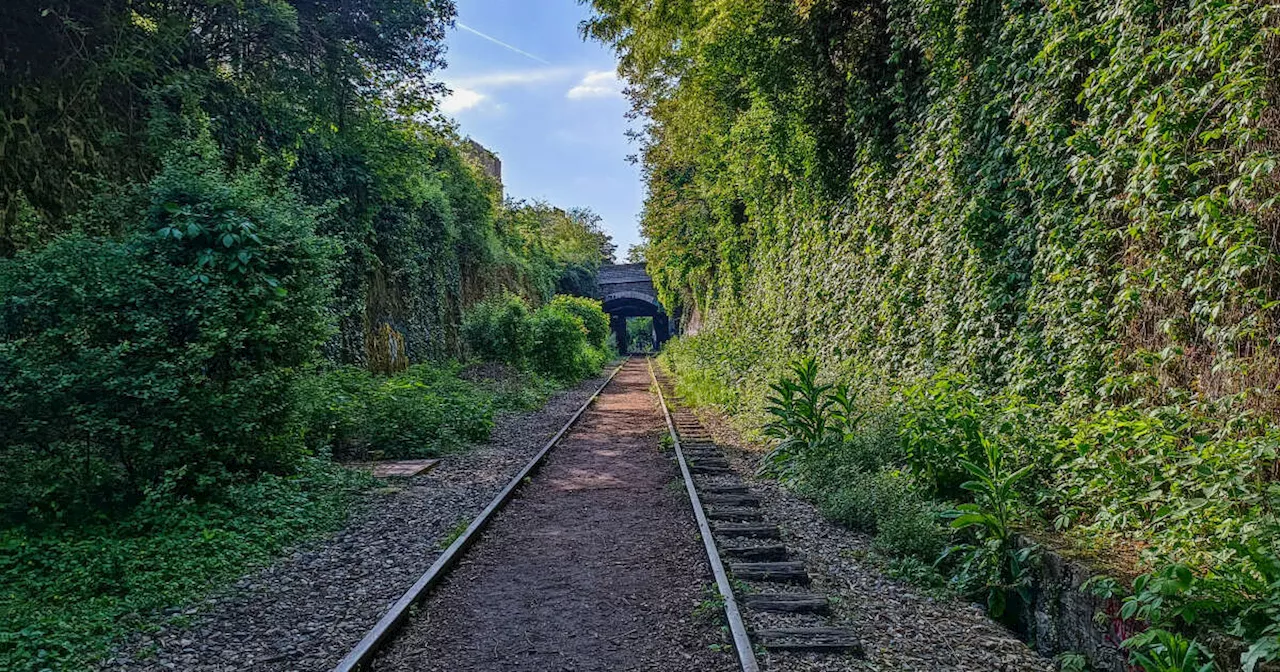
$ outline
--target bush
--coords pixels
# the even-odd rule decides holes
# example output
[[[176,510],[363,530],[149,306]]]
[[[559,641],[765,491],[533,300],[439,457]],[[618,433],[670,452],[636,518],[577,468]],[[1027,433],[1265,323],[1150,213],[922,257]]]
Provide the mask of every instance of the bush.
[[[573,315],[579,319],[586,331],[587,343],[593,348],[604,349],[610,334],[609,318],[603,311],[600,301],[576,296],[558,295],[550,303],[551,307]]]
[[[308,443],[316,447],[331,446],[335,456],[344,459],[367,459],[374,451],[384,457],[410,458],[436,456],[467,443],[486,440],[493,426],[494,396],[473,383],[459,379],[457,365],[436,366],[416,365],[395,376],[381,377],[355,367],[345,367],[313,376],[304,387]]]
[[[535,370],[560,379],[569,380],[583,375],[585,362],[583,356],[588,346],[586,338],[587,334],[582,322],[573,314],[552,306],[546,306],[535,313],[530,322],[534,346],[531,353],[530,362]]]
[[[513,294],[507,294],[478,303],[468,310],[463,320],[463,335],[471,354],[483,360],[507,363],[513,366],[524,366],[527,358],[533,347],[529,310],[522,298]]]
[[[472,353],[481,359],[526,367],[562,381],[578,380],[597,371],[607,360],[608,319],[596,301],[577,297],[557,296],[547,305],[531,313],[519,297],[507,295],[476,304],[464,317],[464,336]]]
[[[56,519],[136,503],[150,486],[170,478],[181,493],[203,492],[227,472],[281,471],[293,466],[301,454],[291,401],[297,369],[312,358],[331,329],[327,316],[329,247],[313,234],[314,215],[256,174],[227,177],[203,144],[194,155],[172,155],[150,186],[150,210],[134,233],[120,240],[73,235],[56,241],[41,250],[0,261],[0,515],[10,520]]]
[[[924,562],[934,562],[939,556],[948,540],[948,535],[938,522],[938,515],[932,506],[925,502],[908,498],[898,502],[898,508],[882,512],[877,522],[877,534],[874,540],[875,547],[889,556],[899,558],[910,558]]]

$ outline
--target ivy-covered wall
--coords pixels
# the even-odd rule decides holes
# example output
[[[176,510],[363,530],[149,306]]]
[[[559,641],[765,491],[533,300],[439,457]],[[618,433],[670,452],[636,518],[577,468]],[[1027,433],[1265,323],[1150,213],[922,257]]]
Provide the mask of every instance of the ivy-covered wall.
[[[958,376],[963,387],[983,397],[1019,400],[1054,420],[1039,459],[1046,467],[1085,475],[1080,482],[1054,482],[1064,490],[1046,515],[1069,514],[1063,524],[1096,522],[1105,514],[1114,527],[1143,538],[1199,517],[1194,535],[1215,531],[1230,539],[1252,533],[1276,467],[1280,242],[1275,203],[1277,67],[1276,11],[1265,3],[1217,1],[693,0],[653,4],[631,0],[597,0],[588,34],[616,45],[636,109],[650,118],[643,155],[650,192],[643,219],[649,269],[665,299],[701,313],[700,374],[720,386],[711,396],[737,410],[758,411],[768,383],[795,357],[815,355],[829,376],[850,380],[870,398],[884,399],[937,375]],[[1137,493],[1117,492],[1123,469],[1130,467]],[[1090,472],[1081,462],[1113,458],[1119,463]],[[1234,503],[1209,512],[1202,502],[1224,496]],[[1198,459],[1214,476],[1196,477]],[[1179,501],[1173,521],[1163,504]]]

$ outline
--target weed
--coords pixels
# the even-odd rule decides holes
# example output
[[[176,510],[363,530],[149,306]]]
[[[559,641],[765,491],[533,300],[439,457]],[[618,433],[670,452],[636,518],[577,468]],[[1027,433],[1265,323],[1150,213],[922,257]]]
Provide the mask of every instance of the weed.
[[[1078,653],[1069,652],[1057,655],[1054,659],[1056,667],[1058,672],[1087,672],[1088,668],[1087,662],[1084,656]]]
[[[442,550],[447,548],[460,538],[466,531],[470,524],[470,521],[463,519],[459,519],[445,534],[440,540],[437,545]]]
[[[963,459],[959,463],[975,478],[960,487],[975,494],[975,503],[960,504],[950,515],[952,529],[972,532],[975,542],[953,546],[946,555],[959,554],[961,558],[957,580],[967,592],[986,591],[989,612],[997,617],[1004,614],[1010,591],[1014,591],[1025,601],[1029,600],[1028,587],[1030,581],[1029,564],[1036,550],[1033,546],[1018,547],[1014,538],[1012,522],[1017,496],[1015,487],[1030,471],[1030,466],[1011,472],[1005,470],[1003,454],[998,443],[979,433],[977,438],[987,462],[982,465]]]
[[[703,599],[695,608],[692,615],[697,620],[708,623],[721,623],[724,619],[724,613],[725,601],[714,584],[703,587]]]

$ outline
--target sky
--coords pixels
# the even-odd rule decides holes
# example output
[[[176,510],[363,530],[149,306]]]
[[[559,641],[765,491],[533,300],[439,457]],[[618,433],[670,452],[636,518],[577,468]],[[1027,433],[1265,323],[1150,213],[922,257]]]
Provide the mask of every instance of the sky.
[[[625,135],[630,123],[624,117],[629,108],[616,75],[616,60],[611,50],[599,43],[584,41],[578,34],[579,23],[590,15],[589,9],[573,0],[457,0],[457,26],[447,35],[447,68],[435,74],[453,91],[442,103],[443,111],[458,122],[460,131],[499,155],[506,195],[519,199],[541,199],[564,209],[585,205],[601,215],[606,231],[614,238],[620,262],[630,246],[639,242],[638,217],[645,194],[639,170],[626,159],[638,149]]]

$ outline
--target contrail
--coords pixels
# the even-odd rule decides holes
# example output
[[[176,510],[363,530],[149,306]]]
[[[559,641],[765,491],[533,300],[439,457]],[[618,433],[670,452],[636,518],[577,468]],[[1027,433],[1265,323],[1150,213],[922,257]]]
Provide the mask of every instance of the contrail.
[[[455,25],[459,28],[514,52],[536,61],[547,65],[551,65],[551,63],[528,52],[506,43],[472,28],[460,22]]]

